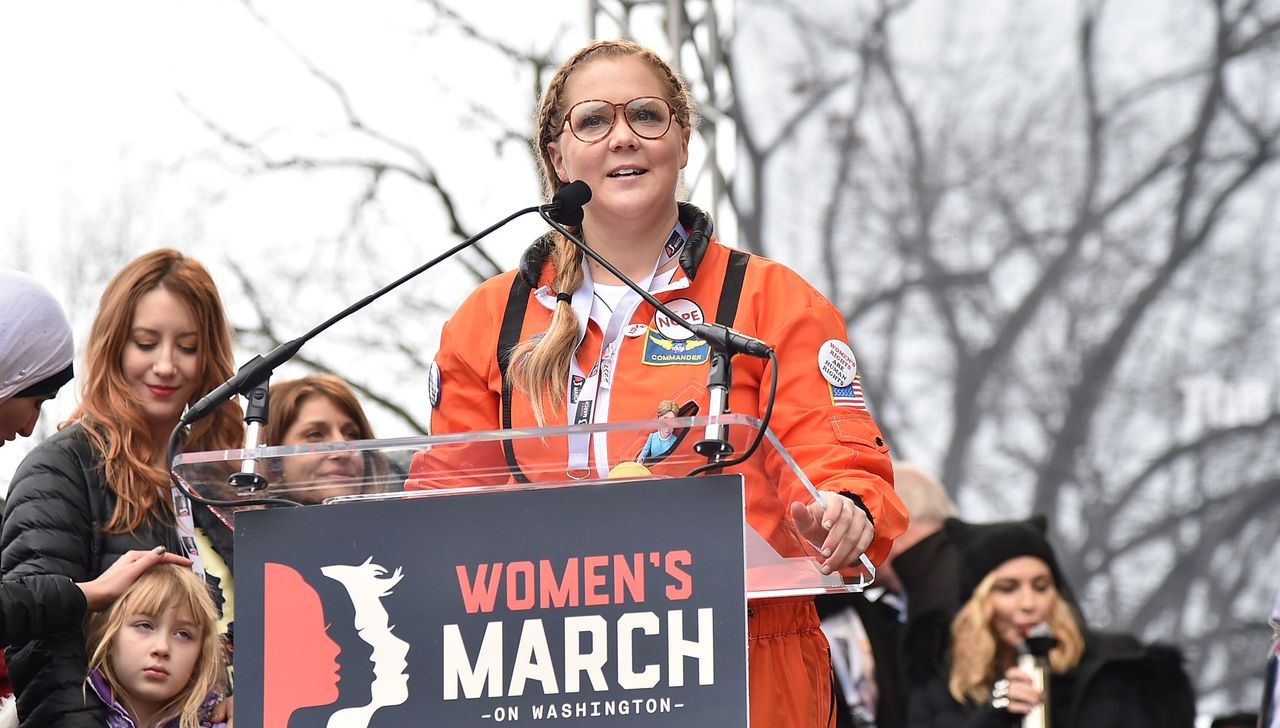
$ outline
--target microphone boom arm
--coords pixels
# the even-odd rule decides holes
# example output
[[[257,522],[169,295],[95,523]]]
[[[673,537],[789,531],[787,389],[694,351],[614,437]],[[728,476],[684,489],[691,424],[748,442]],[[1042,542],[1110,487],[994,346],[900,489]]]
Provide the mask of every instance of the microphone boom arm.
[[[584,254],[599,264],[639,295],[644,301],[695,335],[707,341],[712,350],[711,368],[708,385],[710,399],[708,416],[712,418],[727,412],[729,389],[731,385],[731,356],[742,353],[761,358],[772,358],[774,353],[768,344],[720,324],[705,324],[689,322],[676,314],[649,292],[625,275],[604,257],[570,232],[548,210],[540,209],[539,213],[547,223],[573,243]],[[727,438],[727,426],[720,424],[707,424],[704,439],[695,444],[695,451],[707,457],[710,464],[719,464],[734,451]],[[581,204],[590,199],[589,188],[579,181],[566,186],[564,190],[573,192],[566,194],[567,206],[577,204],[577,197],[586,197]],[[587,190],[585,195],[577,194],[576,184]]]
[[[463,241],[404,275],[343,309],[301,336],[281,344],[265,355],[257,355],[240,367],[235,375],[201,399],[184,414],[169,438],[168,459],[170,466],[170,478],[179,491],[193,502],[209,506],[274,505],[301,505],[292,501],[276,498],[245,499],[230,501],[207,499],[192,492],[173,470],[173,463],[179,450],[180,431],[206,416],[236,395],[247,396],[257,388],[264,387],[275,369],[293,357],[306,343],[338,322],[367,306],[387,293],[473,244],[518,217],[534,212],[540,212],[545,216],[549,210],[553,212],[563,206],[558,199],[550,203],[520,209]],[[252,478],[253,469],[245,470],[246,482],[252,481],[255,488],[262,488],[264,484]],[[266,411],[257,416],[259,427],[266,422]],[[256,447],[258,442],[254,441],[248,446]]]

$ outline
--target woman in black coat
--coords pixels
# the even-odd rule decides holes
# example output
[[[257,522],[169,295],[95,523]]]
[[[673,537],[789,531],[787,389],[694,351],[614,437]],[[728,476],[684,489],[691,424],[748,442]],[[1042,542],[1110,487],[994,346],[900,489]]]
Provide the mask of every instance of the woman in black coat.
[[[15,472],[0,540],[0,565],[5,583],[20,583],[36,575],[52,575],[77,583],[92,581],[128,551],[148,551],[158,546],[196,558],[196,552],[184,546],[178,530],[194,532],[189,515],[184,521],[175,509],[165,461],[168,437],[185,409],[232,374],[230,332],[214,282],[202,265],[171,249],[147,253],[124,267],[107,286],[87,339],[81,403],[62,430],[31,452]],[[23,726],[105,726],[105,710],[98,700],[86,700],[84,686],[87,662],[81,625],[58,631],[50,623],[31,623],[31,638],[11,643],[6,653]],[[231,449],[242,443],[243,429],[236,405],[226,405],[192,427],[186,438],[187,450]]]
[[[1048,725],[1055,728],[1191,728],[1195,719],[1194,696],[1179,653],[1170,647],[1146,647],[1131,637],[1087,633],[1083,628],[1052,550],[1044,536],[1044,520],[972,526],[953,520],[947,523],[948,534],[960,552],[960,586],[963,605],[952,623],[949,671],[914,690],[907,713],[909,728],[997,728],[1020,725],[1031,710],[1048,708]],[[1056,642],[1048,654],[1048,690],[1037,690],[1030,674],[1019,668],[1017,658],[1033,629],[1048,625]]]
[[[144,571],[160,563],[171,563],[190,567],[190,560],[167,552],[163,545],[147,551],[130,551],[114,562],[103,574],[85,583],[75,583],[65,576],[50,574],[37,574],[0,584],[0,637],[4,644],[21,643],[41,636],[76,628],[90,611],[99,611],[106,608],[128,589]]]

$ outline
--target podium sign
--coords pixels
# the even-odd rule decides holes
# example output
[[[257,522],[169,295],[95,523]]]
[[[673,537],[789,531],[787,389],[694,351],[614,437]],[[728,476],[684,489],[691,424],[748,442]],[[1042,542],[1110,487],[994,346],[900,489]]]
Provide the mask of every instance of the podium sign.
[[[427,491],[400,498],[236,514],[236,724],[281,728],[308,726],[489,726],[501,723],[588,726],[746,726],[748,721],[742,476],[726,475],[466,492]]]

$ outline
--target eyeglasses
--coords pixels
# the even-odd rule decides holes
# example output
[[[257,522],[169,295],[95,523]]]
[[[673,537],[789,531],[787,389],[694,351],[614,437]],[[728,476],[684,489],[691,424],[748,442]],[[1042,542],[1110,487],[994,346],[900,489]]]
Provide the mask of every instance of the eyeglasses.
[[[584,100],[573,105],[565,116],[563,124],[567,124],[572,134],[584,143],[593,143],[604,139],[610,132],[616,120],[617,109],[622,108],[628,125],[638,137],[653,140],[663,137],[669,130],[674,113],[672,106],[664,99],[656,97],[639,97],[624,103],[617,104],[598,99]]]

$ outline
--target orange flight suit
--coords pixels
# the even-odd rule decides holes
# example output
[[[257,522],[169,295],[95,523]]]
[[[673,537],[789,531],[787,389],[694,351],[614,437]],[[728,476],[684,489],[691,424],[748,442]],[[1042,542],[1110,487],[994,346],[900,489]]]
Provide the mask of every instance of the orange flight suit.
[[[867,556],[878,565],[908,521],[904,506],[892,488],[892,468],[886,442],[861,402],[861,393],[835,387],[820,371],[820,348],[830,340],[846,342],[845,319],[820,293],[784,265],[751,255],[743,278],[732,328],[772,345],[779,360],[778,396],[769,425],[817,489],[850,495],[869,514],[876,532]],[[660,400],[676,400],[684,414],[708,408],[706,343],[684,339],[646,303],[639,302],[613,352],[605,352],[604,332],[594,320],[587,325],[575,355],[580,376],[594,375],[601,386],[609,376],[608,396],[598,387],[592,400],[575,396],[578,381],[565,382],[570,403],[558,412],[547,406],[547,426],[594,422],[653,419]],[[445,326],[435,361],[438,370],[431,430],[433,434],[502,429],[503,382],[497,357],[499,330],[517,274],[531,282],[519,341],[541,334],[549,325],[556,292],[547,290],[553,267],[537,255],[537,244],[527,252],[521,269],[491,278],[471,294]],[[751,725],[763,728],[834,726],[829,650],[810,597],[750,600],[748,614]],[[731,251],[711,238],[709,220],[696,208],[682,203],[679,229],[666,248],[671,281],[650,288],[663,303],[680,300],[678,314],[715,321]],[[745,468],[747,521],[771,542],[792,501],[810,502],[812,498],[795,479],[782,481]],[[729,411],[763,417],[769,382],[768,360],[734,357]],[[415,457],[407,488],[441,487],[430,452]],[[536,427],[527,396],[517,391],[511,400],[510,427]],[[634,459],[644,440],[608,438],[609,462]],[[566,462],[564,451],[548,453],[546,447],[515,452],[516,462]],[[503,462],[503,453],[481,448],[468,454],[476,468]],[[532,481],[565,475],[564,465],[548,473],[528,468]],[[693,432],[676,447],[690,448],[701,433]],[[766,462],[763,470],[775,472],[781,464]],[[578,316],[586,321],[590,310],[583,307]]]

